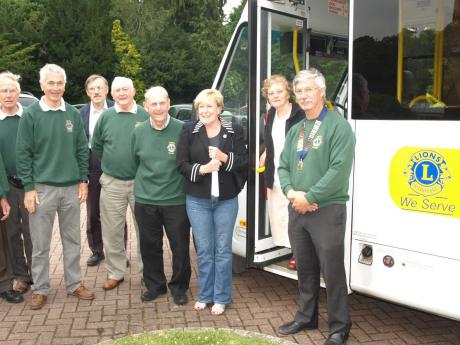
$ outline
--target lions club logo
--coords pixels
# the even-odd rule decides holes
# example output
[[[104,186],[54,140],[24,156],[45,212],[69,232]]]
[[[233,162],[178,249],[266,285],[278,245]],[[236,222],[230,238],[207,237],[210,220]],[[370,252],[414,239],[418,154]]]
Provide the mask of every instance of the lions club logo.
[[[411,189],[416,193],[425,197],[438,194],[444,189],[446,181],[450,180],[451,176],[449,172],[447,162],[441,154],[433,150],[419,150],[410,157],[404,172],[408,180],[408,183]]]
[[[169,144],[167,146],[167,150],[170,155],[174,154],[176,150],[176,146],[175,142],[169,142]]]

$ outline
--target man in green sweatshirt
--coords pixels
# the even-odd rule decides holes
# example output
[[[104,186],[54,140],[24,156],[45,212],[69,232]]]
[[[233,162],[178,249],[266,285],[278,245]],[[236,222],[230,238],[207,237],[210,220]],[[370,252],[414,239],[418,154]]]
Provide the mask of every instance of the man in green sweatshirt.
[[[104,291],[116,288],[124,279],[124,274],[127,266],[126,251],[124,243],[124,227],[128,204],[134,215],[134,197],[133,190],[136,167],[131,150],[131,137],[133,129],[148,119],[148,114],[145,109],[135,103],[134,99],[135,91],[132,80],[124,77],[117,77],[112,81],[111,92],[115,105],[102,113],[96,124],[93,134],[91,146],[93,154],[101,160],[101,166],[103,173],[100,179],[101,186],[100,205],[100,214],[105,255],[105,261],[108,277],[103,286]],[[139,273],[143,271],[137,223],[133,220],[137,236],[138,260]]]
[[[10,206],[7,201],[6,196],[9,190],[9,186],[5,172],[4,161],[0,152],[0,297],[11,303],[19,303],[23,301],[23,297],[17,292],[11,289],[11,282],[13,275],[11,264],[11,258],[9,250],[8,240],[5,227],[5,219],[9,218],[10,210]],[[2,91],[1,86],[0,88],[0,94]]]
[[[10,188],[7,197],[9,203],[11,207],[11,214],[5,222],[11,258],[13,273],[15,280],[12,288],[19,293],[25,293],[29,288],[29,284],[32,282],[31,271],[32,244],[30,235],[28,213],[24,206],[24,189],[20,180],[17,175],[16,162],[16,140],[19,122],[23,112],[23,108],[18,101],[20,93],[20,86],[19,82],[20,76],[9,72],[2,72],[0,75],[0,151],[3,157],[7,176]]]
[[[64,273],[67,293],[82,299],[89,300],[94,299],[94,293],[85,288],[81,282],[80,257],[80,203],[85,202],[87,195],[88,163],[88,154],[87,141],[79,111],[63,100],[66,81],[66,73],[59,65],[47,64],[40,71],[40,85],[44,94],[40,101],[26,109],[20,121],[16,145],[18,175],[25,189],[24,204],[29,213],[29,221],[33,246],[32,255],[32,276],[33,280],[31,309],[41,309],[46,302],[49,291],[49,253],[54,219],[57,211],[63,251]]]
[[[318,303],[320,284],[321,271],[326,283],[328,318],[330,334],[324,345],[336,345],[345,344],[351,327],[351,321],[348,308],[347,298],[348,292],[344,264],[344,238],[346,222],[346,202],[348,198],[348,186],[354,154],[355,141],[351,126],[340,114],[327,108],[325,101],[326,88],[324,76],[314,68],[299,72],[293,83],[297,102],[306,114],[306,118],[293,127],[288,133],[278,169],[281,186],[289,201],[289,221],[288,230],[290,242],[297,261],[298,282],[300,294],[300,305],[294,320],[281,326],[278,332],[284,335],[293,334],[306,329],[318,328]]]
[[[163,260],[163,227],[168,238],[173,256],[172,261],[172,275],[168,285],[173,297],[174,302],[179,305],[187,304],[188,299],[186,293],[189,287],[191,272],[189,250],[190,226],[185,206],[184,179],[177,168],[176,159],[176,150],[179,137],[182,130],[183,122],[169,116],[170,100],[167,92],[163,87],[157,86],[149,89],[145,94],[144,106],[150,115],[150,119],[133,130],[132,141],[132,152],[137,169],[134,187],[135,205],[135,215],[139,228],[141,247],[141,252],[144,265],[143,274],[147,290],[141,296],[142,301],[151,301],[167,291]]]

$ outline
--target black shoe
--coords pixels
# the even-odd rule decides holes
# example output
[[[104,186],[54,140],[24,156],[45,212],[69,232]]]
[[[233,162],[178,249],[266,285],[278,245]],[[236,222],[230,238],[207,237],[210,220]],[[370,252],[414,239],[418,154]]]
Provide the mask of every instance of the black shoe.
[[[145,291],[141,296],[141,300],[145,302],[152,301],[154,300],[159,296],[166,293],[167,292],[165,288],[164,290],[157,291],[149,290]]]
[[[324,345],[341,345],[346,344],[349,334],[348,332],[338,332],[331,334],[325,342]]]
[[[177,294],[173,296],[174,303],[177,305],[184,305],[188,303],[188,298],[186,294]]]
[[[13,290],[10,290],[0,293],[0,297],[6,299],[7,302],[12,303],[19,303],[23,302],[23,298],[20,293],[17,292]]]
[[[87,262],[87,266],[97,266],[105,257],[103,253],[100,254],[94,253],[88,258]]]
[[[318,325],[317,321],[315,322],[306,323],[298,322],[294,320],[279,327],[278,332],[283,335],[289,335],[297,333],[303,330],[308,330],[315,329],[319,326]]]

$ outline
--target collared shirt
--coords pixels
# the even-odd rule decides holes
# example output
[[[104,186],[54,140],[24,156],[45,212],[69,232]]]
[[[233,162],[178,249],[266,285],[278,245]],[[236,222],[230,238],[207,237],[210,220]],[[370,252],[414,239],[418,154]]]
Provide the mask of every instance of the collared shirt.
[[[16,114],[10,115],[7,114],[2,111],[1,106],[0,109],[0,120],[4,120],[7,116],[17,116],[21,117],[23,112],[23,108],[21,104],[18,101],[17,106],[18,104],[18,112],[17,110]]]
[[[151,117],[149,117],[150,124],[153,129],[160,130],[164,130],[168,125],[170,121],[170,115],[168,114],[167,118],[162,128],[160,129],[156,128],[154,125],[153,121]]]
[[[104,101],[104,104],[103,109],[99,110],[95,108],[92,102],[90,102],[89,123],[89,138],[88,142],[90,149],[91,147],[91,141],[95,126],[97,122],[97,121],[104,110],[108,109],[108,106],[106,101]]]
[[[127,112],[135,114],[137,113],[137,105],[134,100],[132,106],[130,109],[131,110],[126,111]],[[117,113],[124,112],[125,112],[124,110],[123,112],[117,103],[115,103],[115,107],[114,105],[115,110]]]
[[[60,101],[60,106],[53,108],[50,107],[44,102],[45,96],[42,96],[39,102],[40,108],[41,106],[42,111],[46,112],[47,111],[56,111],[60,110],[62,111],[66,111],[65,104],[65,103],[62,97]]]

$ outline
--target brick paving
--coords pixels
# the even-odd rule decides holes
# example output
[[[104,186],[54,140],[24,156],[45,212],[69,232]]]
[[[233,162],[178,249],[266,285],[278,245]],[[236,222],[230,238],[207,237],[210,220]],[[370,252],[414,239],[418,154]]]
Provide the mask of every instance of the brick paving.
[[[233,284],[234,288],[233,301],[223,316],[217,317],[210,315],[209,311],[197,312],[192,309],[198,290],[194,251],[191,247],[193,271],[189,295],[190,303],[184,306],[175,306],[170,295],[163,295],[153,302],[142,303],[140,299],[142,288],[137,268],[134,231],[130,223],[129,252],[131,265],[127,270],[125,281],[117,289],[106,292],[101,288],[106,276],[104,263],[97,267],[87,267],[85,263],[90,253],[86,241],[85,220],[82,215],[82,248],[81,265],[84,284],[97,293],[95,301],[82,301],[66,295],[63,276],[62,251],[57,224],[51,247],[50,272],[51,289],[47,304],[42,310],[34,311],[30,309],[31,292],[25,295],[25,303],[15,305],[0,301],[0,345],[65,344],[93,344],[127,335],[163,329],[194,327],[216,327],[246,330],[276,336],[276,330],[279,325],[292,319],[297,307],[297,286],[295,281],[258,270],[252,269],[241,274],[235,274]],[[421,344],[460,344],[460,322],[449,320],[353,293],[349,298],[354,323],[348,344],[384,345]],[[295,343],[322,345],[328,334],[324,291],[321,291],[319,329],[282,338]],[[170,252],[165,242],[166,275],[170,275]]]

